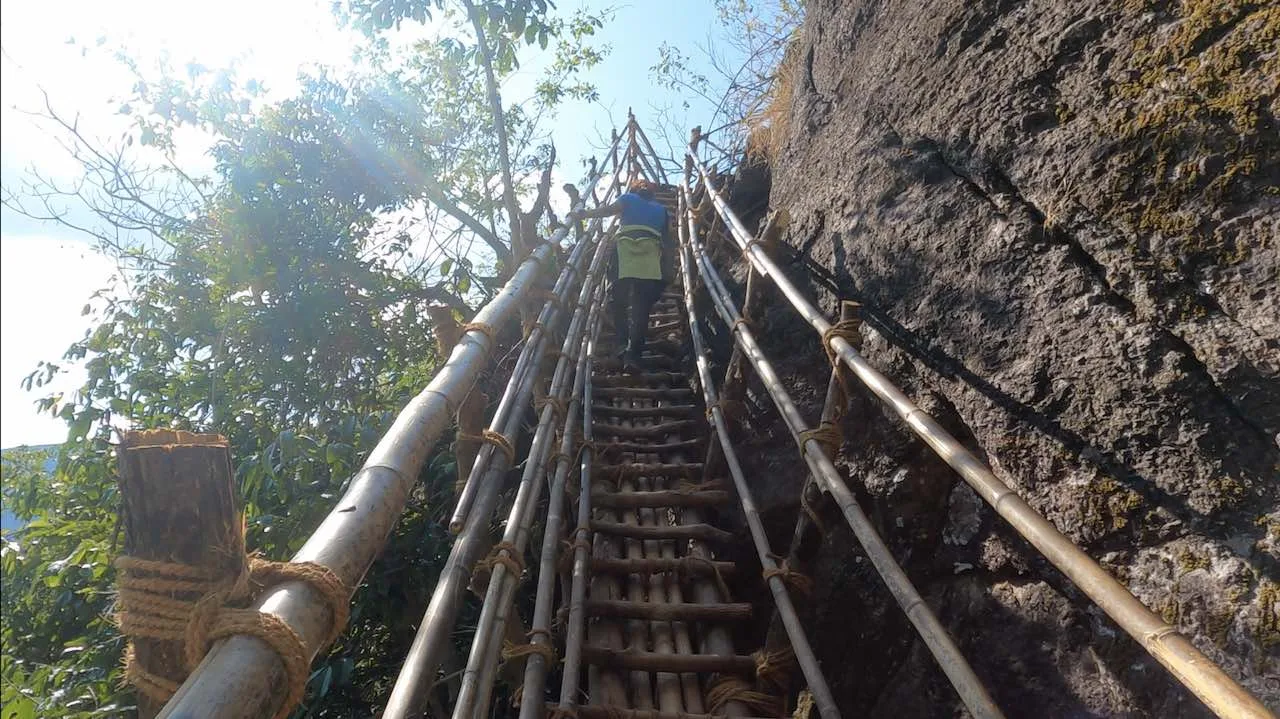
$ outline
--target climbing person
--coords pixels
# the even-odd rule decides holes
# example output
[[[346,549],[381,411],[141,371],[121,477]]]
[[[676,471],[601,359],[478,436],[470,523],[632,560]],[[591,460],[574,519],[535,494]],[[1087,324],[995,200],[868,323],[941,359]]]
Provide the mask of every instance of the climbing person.
[[[613,320],[621,351],[624,372],[635,372],[641,369],[641,357],[645,344],[650,310],[660,297],[670,273],[668,258],[672,256],[667,209],[655,200],[653,186],[642,178],[632,182],[627,193],[621,194],[615,202],[585,213],[584,219],[620,216],[620,226],[616,232],[615,252],[608,269],[611,286]]]

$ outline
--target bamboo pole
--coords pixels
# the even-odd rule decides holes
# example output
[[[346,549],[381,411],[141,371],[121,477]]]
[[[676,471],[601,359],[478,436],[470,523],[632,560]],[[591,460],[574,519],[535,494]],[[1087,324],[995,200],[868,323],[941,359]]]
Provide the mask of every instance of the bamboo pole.
[[[661,161],[644,131],[637,123],[636,128],[637,132],[637,136],[644,148],[652,158],[655,166],[658,172],[658,176],[654,179],[661,179],[662,184],[666,185],[670,184],[669,180]]]
[[[697,248],[696,259],[717,312],[723,321],[732,328],[748,360],[760,377],[812,470],[833,496],[877,571],[924,641],[969,710],[977,717],[999,718],[1003,716],[952,640],[896,561],[865,515],[817,439],[803,435],[808,428],[769,362],[760,349],[750,329],[738,321],[739,316],[730,296],[704,251]]]
[[[420,714],[433,674],[446,647],[451,642],[451,634],[473,567],[486,547],[489,521],[497,501],[508,462],[506,455],[500,455],[491,465],[480,483],[473,511],[468,513],[464,526],[454,542],[427,609],[391,693],[384,715],[384,719],[403,719]],[[536,378],[533,372],[527,372],[513,400],[515,406],[523,406],[530,398]],[[512,412],[501,432],[509,440],[518,433],[521,423],[520,413]],[[544,335],[533,349],[532,367],[540,366],[542,347],[546,340]]]
[[[612,540],[596,537],[595,547],[589,549],[587,545],[591,538],[590,523],[592,515],[592,473],[594,457],[594,421],[592,407],[594,377],[593,372],[595,348],[599,332],[597,328],[597,337],[593,338],[587,354],[588,363],[583,394],[583,411],[582,424],[584,449],[581,453],[577,523],[574,533],[571,589],[566,627],[565,649],[559,707],[562,712],[571,712],[578,702],[585,623],[585,598],[589,574],[588,563],[591,554],[606,553]],[[604,682],[602,677],[594,676],[589,684],[593,696],[626,694],[619,684]],[[615,589],[618,581],[606,576],[591,578],[592,585],[604,586],[607,580]],[[621,646],[621,636],[616,639],[617,646]],[[532,719],[525,716],[522,709],[522,719]]]
[[[551,485],[546,524],[544,529],[530,640],[532,644],[553,648],[551,637],[551,623],[555,610],[554,603],[561,528],[563,523],[567,493],[566,485],[574,450],[575,425],[588,379],[588,349],[599,330],[601,314],[597,313],[588,322],[588,328],[580,342],[573,389],[570,394],[561,437],[560,451]],[[537,719],[549,667],[544,656],[533,652],[526,661],[522,694],[525,699],[520,708],[520,719]]]
[[[582,273],[581,266],[586,260],[590,243],[580,243],[575,245],[552,290],[557,299],[545,301],[541,311],[530,330],[488,427],[489,432],[501,432],[511,415],[520,405],[516,403],[514,393],[526,375],[537,370],[540,356],[533,351],[540,346],[542,339],[561,317],[560,305],[566,300],[570,286]],[[457,499],[457,504],[449,522],[450,531],[455,534],[460,531],[480,489],[480,482],[498,449],[487,442],[481,449]],[[595,219],[589,228],[587,236],[592,238],[602,227],[600,219]],[[605,201],[612,197],[617,185],[611,185],[606,192]]]
[[[554,256],[553,247],[567,235],[568,227],[553,234],[551,242],[534,250],[490,303],[477,313],[472,326],[426,388],[406,406],[365,462],[331,512],[292,559],[299,562],[314,562],[330,569],[345,586],[355,588],[382,547],[399,516],[430,450],[452,419],[459,404],[470,391],[495,344],[491,333],[515,316],[544,264]],[[239,635],[218,642],[158,716],[169,718],[195,714],[212,719],[230,719],[270,715],[283,699],[284,669],[279,657],[266,643],[254,637]],[[252,607],[278,615],[300,637],[310,660],[330,633],[334,619],[324,599],[307,584],[291,580],[266,591]],[[580,202],[570,214],[580,215],[584,208]]]
[[[511,574],[506,564],[498,562],[493,567],[453,715],[457,719],[487,716],[488,700],[518,577]],[[543,408],[515,500],[508,515],[502,542],[516,549],[499,549],[498,555],[521,562],[529,537],[534,510],[540,499],[543,483],[538,478],[544,473],[547,458],[555,433],[554,422],[558,419],[569,422],[569,418],[557,418],[555,404],[549,401]],[[582,336],[602,306],[599,277],[608,253],[608,243],[602,242],[598,246],[586,279],[583,284],[552,378],[548,396],[562,403],[569,388],[571,362],[575,367]]]
[[[1125,587],[996,476],[984,464],[929,415],[917,407],[900,389],[870,364],[846,339],[830,334],[832,325],[755,243],[717,190],[707,185],[709,196],[732,236],[749,261],[762,273],[767,273],[799,314],[823,337],[823,342],[873,393],[883,401],[1011,525],[1165,667],[1215,713],[1222,717],[1264,719],[1272,715],[1261,702],[1128,591]],[[691,153],[695,165],[704,180],[709,174]]]
[[[715,437],[720,441],[721,453],[734,484],[756,550],[778,613],[783,619],[792,648],[823,716],[827,719],[838,719],[840,714],[816,657],[801,625],[783,578],[776,573],[778,567],[761,519],[729,435],[728,425],[714,385],[707,351],[703,340],[692,289],[685,289],[685,304],[699,379]],[[688,248],[696,234],[696,220],[689,206],[687,184],[681,187],[682,203],[686,210],[680,229],[680,266],[685,288],[693,288],[692,271]]]

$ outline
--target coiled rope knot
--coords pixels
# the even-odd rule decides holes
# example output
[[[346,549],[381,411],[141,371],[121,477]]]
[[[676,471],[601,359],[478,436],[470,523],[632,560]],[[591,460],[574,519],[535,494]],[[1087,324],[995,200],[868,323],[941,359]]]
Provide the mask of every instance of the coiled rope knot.
[[[797,433],[797,440],[802,454],[806,444],[811,440],[818,442],[829,457],[833,457],[841,448],[844,440],[842,432],[838,424],[829,420],[822,420],[818,427]]]
[[[536,411],[540,413],[545,407],[550,406],[553,410],[553,417],[556,422],[562,423],[567,412],[567,403],[563,398],[550,395],[536,398],[534,404]]]
[[[756,712],[758,716],[779,716],[781,712],[781,700],[773,695],[753,689],[750,684],[740,678],[728,675],[721,675],[710,683],[705,694],[710,714],[723,714],[727,703],[737,702]]]
[[[491,572],[496,565],[502,564],[514,578],[519,579],[523,574],[525,567],[522,554],[513,542],[507,541],[501,541],[494,545],[489,555],[479,563],[478,567]]]
[[[504,434],[488,429],[484,429],[481,436],[483,441],[494,446],[503,453],[509,465],[515,465],[516,453],[515,448]]]
[[[778,577],[791,589],[806,597],[811,595],[814,584],[812,578],[792,568],[786,559],[770,555],[775,562],[777,566],[764,569],[762,573],[764,579],[767,583],[772,577]]]
[[[771,651],[764,648],[753,655],[756,662],[756,674],[759,685],[775,693],[781,694],[785,690],[791,674],[796,667],[797,663],[793,648],[788,643],[783,646]]]
[[[334,624],[319,649],[324,649],[340,635],[348,620],[350,591],[333,571],[322,565],[306,562],[274,562],[248,557],[235,574],[186,564],[145,559],[124,555],[115,560],[119,593],[117,621],[124,635],[181,643],[187,672],[194,670],[207,653],[212,641],[234,635],[249,635],[261,639],[278,654],[284,667],[289,691],[275,717],[286,717],[304,696],[310,663],[305,643],[285,621],[273,614],[228,605],[248,603],[272,586],[293,580],[306,583],[320,594],[330,610]],[[168,701],[180,684],[142,668],[132,644],[126,652],[126,678],[145,695],[158,702]]]
[[[489,342],[489,349],[496,345],[497,330],[491,325],[481,322],[474,321],[462,326],[461,330],[464,335],[469,332],[475,331],[485,337]]]

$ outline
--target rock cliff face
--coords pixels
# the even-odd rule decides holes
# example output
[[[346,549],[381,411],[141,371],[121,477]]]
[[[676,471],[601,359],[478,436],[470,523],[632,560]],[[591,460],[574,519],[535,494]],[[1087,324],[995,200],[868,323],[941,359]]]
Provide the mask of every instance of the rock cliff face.
[[[777,257],[833,314],[839,297],[864,303],[863,354],[988,462],[995,472],[1270,706],[1280,710],[1280,272],[1279,6],[1231,1],[813,0],[798,41],[789,143],[773,164],[770,205],[790,211],[791,223]],[[1010,716],[1207,716],[1206,710],[1001,520],[872,398],[857,394],[839,461],[904,565]],[[849,536],[837,522],[817,559],[814,628],[818,652],[849,715],[932,717],[964,714],[954,694]],[[777,297],[768,297],[766,347],[815,419],[828,376],[819,355],[794,356],[816,339]],[[767,468],[785,448],[765,412],[757,412],[745,442],[777,524],[775,542],[785,547],[799,481],[790,456],[780,473]]]

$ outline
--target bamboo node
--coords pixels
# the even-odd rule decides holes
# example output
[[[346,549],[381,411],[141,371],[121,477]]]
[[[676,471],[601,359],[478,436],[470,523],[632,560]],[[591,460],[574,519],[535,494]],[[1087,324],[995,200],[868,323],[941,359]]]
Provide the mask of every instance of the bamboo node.
[[[516,457],[515,449],[505,435],[490,429],[484,429],[481,436],[484,441],[494,446],[503,453],[506,458],[509,465],[514,465]]]
[[[778,566],[762,570],[763,578],[767,582],[774,577],[778,577],[789,587],[798,593],[807,597],[811,595],[814,586],[812,578],[790,567],[788,561],[784,558],[780,558],[769,555],[776,562]]]

